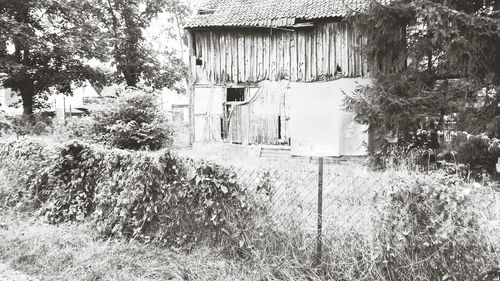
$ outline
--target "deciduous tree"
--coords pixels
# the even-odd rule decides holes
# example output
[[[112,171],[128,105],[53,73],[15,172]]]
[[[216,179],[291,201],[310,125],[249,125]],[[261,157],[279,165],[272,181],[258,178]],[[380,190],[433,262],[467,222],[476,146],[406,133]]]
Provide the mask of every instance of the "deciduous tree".
[[[103,8],[102,13],[101,21],[106,25],[109,36],[112,40],[113,57],[118,71],[117,75],[118,81],[123,80],[129,86],[137,86],[139,82],[155,88],[171,87],[178,81],[182,79],[186,72],[185,66],[180,56],[176,55],[173,51],[163,50],[159,53],[153,51],[151,47],[145,41],[144,34],[144,30],[149,27],[153,19],[163,12],[167,12],[173,14],[177,18],[186,18],[189,13],[189,7],[178,0],[96,0],[97,6]]]
[[[9,76],[4,80],[3,85],[16,91],[22,96],[24,115],[32,115],[34,97],[54,90],[61,93],[71,94],[71,84],[90,80],[95,82],[103,80],[104,75],[84,62],[94,58],[105,58],[106,50],[100,27],[96,25],[95,7],[87,1],[75,0],[58,1],[54,0],[1,0],[0,5],[0,72],[5,73]]]

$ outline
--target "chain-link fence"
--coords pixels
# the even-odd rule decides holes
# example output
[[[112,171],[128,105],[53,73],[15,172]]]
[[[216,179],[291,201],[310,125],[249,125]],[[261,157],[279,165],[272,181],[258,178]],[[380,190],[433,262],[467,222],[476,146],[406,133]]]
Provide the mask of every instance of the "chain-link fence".
[[[390,173],[373,172],[361,165],[351,165],[325,164],[321,169],[319,164],[303,163],[297,162],[296,164],[283,166],[278,165],[264,168],[252,168],[236,167],[237,180],[240,185],[249,189],[259,196],[258,200],[266,201],[269,206],[267,211],[274,234],[287,233],[294,238],[286,237],[297,252],[307,255],[310,262],[324,264],[332,261],[328,266],[332,267],[356,268],[360,263],[357,259],[373,259],[377,251],[375,243],[381,211],[389,202],[389,187],[396,183],[398,177],[391,177]],[[499,239],[494,243],[500,246],[500,208],[500,194],[492,189],[484,189],[478,194],[483,205],[480,213],[489,224],[485,226],[493,239]],[[352,256],[352,261],[344,259]],[[407,177],[414,176],[408,172]],[[345,264],[339,264],[340,259]],[[361,273],[354,276],[361,277]]]
[[[389,179],[383,179],[381,174],[370,172],[367,168],[337,165],[324,165],[320,172],[319,164],[297,162],[295,165],[283,167],[251,168],[235,168],[238,179],[238,183],[259,196],[258,200],[265,201],[268,206],[267,212],[275,233],[292,233],[295,237],[293,246],[299,250],[310,254],[312,262],[318,262],[322,251],[328,252],[329,248],[338,245],[331,245],[332,241],[342,243],[350,241],[340,241],[336,238],[354,236],[368,240],[372,239],[374,216],[381,197],[384,184],[388,184]],[[319,246],[323,249],[318,248],[318,241],[322,242]],[[321,236],[325,239],[318,240]]]

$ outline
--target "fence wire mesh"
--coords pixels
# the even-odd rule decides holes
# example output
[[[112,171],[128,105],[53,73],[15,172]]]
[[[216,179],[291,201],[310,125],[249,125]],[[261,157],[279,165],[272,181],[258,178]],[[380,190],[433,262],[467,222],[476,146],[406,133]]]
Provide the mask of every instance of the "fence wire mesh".
[[[353,264],[359,265],[359,261],[344,260],[345,264],[339,264],[339,257],[352,256],[354,260],[363,254],[368,261],[375,255],[377,224],[381,210],[388,202],[390,186],[396,182],[386,173],[371,172],[368,168],[357,165],[347,165],[325,164],[323,172],[322,199],[322,230],[321,239],[323,256],[321,262],[332,268],[338,267],[351,268]],[[237,180],[240,185],[259,195],[259,200],[267,201],[269,218],[272,222],[273,233],[278,236],[282,233],[294,233],[293,245],[288,245],[298,252],[307,253],[310,262],[314,263],[317,257],[318,227],[318,164],[306,164],[298,163],[297,165],[260,168],[236,167]],[[493,190],[484,190],[479,196],[481,202],[485,205],[482,214],[486,220],[492,223],[485,226],[491,234],[500,233],[500,194]],[[493,239],[498,239],[500,235],[492,235]],[[362,272],[355,275],[362,278]],[[337,275],[330,278],[342,278]],[[352,254],[348,251],[359,251]],[[369,271],[365,268],[359,271]],[[496,241],[498,246],[500,241]]]
[[[309,252],[313,257],[316,252],[316,246],[318,235],[318,164],[310,164],[304,165],[300,163],[291,167],[253,168],[239,167],[235,168],[238,183],[249,190],[254,194],[259,194],[259,199],[267,202],[269,218],[276,234],[293,231],[297,238],[295,248],[302,251]],[[345,167],[338,165],[325,165],[323,172],[322,211],[322,234],[325,251],[330,247],[336,247],[330,242],[337,241],[337,237],[345,237],[346,233],[371,239],[375,210],[384,184],[379,177],[362,169],[353,171],[351,167]]]

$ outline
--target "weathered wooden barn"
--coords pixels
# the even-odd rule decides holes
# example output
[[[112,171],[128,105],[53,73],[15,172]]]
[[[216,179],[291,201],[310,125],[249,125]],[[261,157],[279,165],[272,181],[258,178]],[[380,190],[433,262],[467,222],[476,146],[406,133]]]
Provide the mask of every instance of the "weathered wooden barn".
[[[344,94],[352,93],[357,85],[369,83],[365,78],[369,77],[366,61],[359,49],[365,42],[364,37],[345,20],[346,15],[366,8],[368,0],[209,0],[190,21],[188,27],[192,78],[191,111],[191,136],[193,142],[225,142],[243,144],[291,145],[300,154],[314,154],[319,152],[333,156],[364,153],[363,143],[366,137],[365,128],[353,123],[353,115],[341,110]]]

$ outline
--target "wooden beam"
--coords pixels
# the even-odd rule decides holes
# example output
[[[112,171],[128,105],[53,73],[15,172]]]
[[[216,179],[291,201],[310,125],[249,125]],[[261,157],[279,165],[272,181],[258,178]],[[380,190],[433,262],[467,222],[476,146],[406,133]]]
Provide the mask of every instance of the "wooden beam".
[[[195,98],[194,87],[196,80],[196,66],[194,34],[191,30],[187,29],[188,44],[189,54],[189,62],[190,72],[187,79],[189,100],[189,138],[190,146],[192,146],[195,140],[195,125],[194,104]]]

